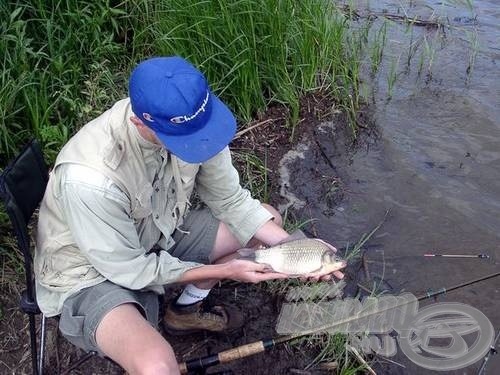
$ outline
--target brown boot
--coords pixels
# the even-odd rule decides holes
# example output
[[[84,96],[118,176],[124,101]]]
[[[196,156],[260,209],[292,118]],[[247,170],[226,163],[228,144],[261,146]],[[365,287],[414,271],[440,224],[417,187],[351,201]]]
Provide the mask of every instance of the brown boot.
[[[242,327],[244,322],[241,311],[233,307],[227,306],[209,306],[202,301],[189,305],[177,305],[174,300],[167,308],[163,320],[163,324],[166,331],[171,334],[176,335],[186,334],[202,330],[221,333],[227,333]]]

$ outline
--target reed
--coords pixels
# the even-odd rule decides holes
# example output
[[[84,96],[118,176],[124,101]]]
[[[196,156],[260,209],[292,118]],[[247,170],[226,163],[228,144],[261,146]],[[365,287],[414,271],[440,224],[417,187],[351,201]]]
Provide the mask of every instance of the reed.
[[[207,1],[176,0],[168,2],[160,2],[155,9],[155,18],[140,39],[136,40],[141,49],[152,40],[150,47],[161,54],[178,54],[188,58],[205,72],[214,89],[235,110],[243,124],[251,120],[255,114],[273,103],[286,104],[290,110],[289,124],[293,127],[298,120],[300,97],[311,90],[330,89],[336,92],[339,101],[347,101],[346,92],[355,87],[355,78],[351,73],[358,64],[350,54],[352,44],[348,38],[349,25],[331,2],[320,0],[301,2],[273,0]]]
[[[232,108],[243,125],[272,103],[285,104],[289,109],[288,123],[292,131],[299,121],[299,100],[305,93],[316,90],[330,90],[338,102],[355,112],[358,102],[359,42],[350,36],[350,24],[331,2],[324,0],[302,2],[275,0],[199,0],[132,0],[120,2],[105,0],[90,2],[79,0],[19,0],[0,3],[0,51],[2,72],[0,76],[0,161],[5,162],[30,136],[42,139],[47,157],[51,162],[62,145],[79,127],[127,94],[127,77],[132,66],[142,59],[154,55],[182,55],[205,72],[214,90]]]

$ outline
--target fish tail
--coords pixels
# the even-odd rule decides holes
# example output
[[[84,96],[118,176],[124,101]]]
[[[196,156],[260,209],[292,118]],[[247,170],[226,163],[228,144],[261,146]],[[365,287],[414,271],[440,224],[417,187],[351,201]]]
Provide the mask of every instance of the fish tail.
[[[242,248],[237,251],[239,255],[239,259],[243,259],[248,260],[255,261],[256,257],[255,253],[255,249],[247,248]]]

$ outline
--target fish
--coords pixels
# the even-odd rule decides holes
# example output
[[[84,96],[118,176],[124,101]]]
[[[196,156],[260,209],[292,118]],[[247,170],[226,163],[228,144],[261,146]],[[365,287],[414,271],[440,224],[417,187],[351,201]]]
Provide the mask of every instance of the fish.
[[[341,258],[325,243],[317,239],[305,238],[290,241],[267,248],[254,250],[245,248],[238,250],[241,259],[250,260],[259,263],[269,265],[273,271],[295,276],[299,276],[319,272],[329,273],[345,266],[346,262]]]

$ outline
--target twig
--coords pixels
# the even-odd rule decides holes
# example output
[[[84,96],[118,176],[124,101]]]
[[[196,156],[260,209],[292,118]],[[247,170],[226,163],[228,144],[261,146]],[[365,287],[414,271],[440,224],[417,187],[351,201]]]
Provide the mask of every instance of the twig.
[[[359,283],[357,283],[358,288],[359,288],[371,295],[374,293],[374,292],[366,287]]]
[[[193,352],[204,346],[206,346],[209,340],[209,339],[202,340],[204,341],[192,345],[192,347],[188,350],[181,354],[181,357],[184,358],[187,356],[191,355]]]
[[[334,370],[338,368],[338,362],[336,361],[331,361],[333,362],[328,362],[320,363],[317,367],[318,369],[325,370]]]
[[[360,363],[364,365],[369,373],[373,375],[376,375],[376,372],[371,368],[369,364],[365,361],[357,350],[357,349],[348,344],[346,344],[346,348],[354,354]]]
[[[281,118],[271,118],[257,123],[251,126],[236,133],[236,134],[233,139],[237,139],[238,138],[257,127],[264,125],[265,125],[276,120],[283,119]]]
[[[406,369],[406,366],[400,363],[389,359],[385,357],[376,356],[381,360],[386,361],[393,364],[401,367]]]
[[[362,264],[364,271],[366,280],[369,281],[371,280],[371,278],[368,266],[366,257],[366,253],[364,251],[362,258]]]
[[[379,16],[387,18],[392,20],[405,22],[417,26],[424,26],[441,27],[445,25],[439,21],[427,20],[423,20],[416,17],[416,16],[412,18],[407,16],[393,14],[383,13],[372,13],[369,15],[374,16]]]
[[[343,7],[336,7],[340,10],[345,14],[351,18],[355,20],[362,18],[375,19],[373,18],[383,17],[391,20],[403,22],[411,24],[416,26],[420,26],[427,27],[425,26],[438,27],[443,27],[446,25],[438,20],[423,20],[417,17],[419,16],[411,17],[405,14],[406,15],[401,15],[388,13],[384,12],[380,13],[373,12],[369,12],[366,14],[362,14],[357,10],[353,9],[347,5]]]
[[[304,375],[311,375],[311,373],[312,372],[303,370],[297,369],[292,368],[288,370],[290,371],[289,372],[293,374]]]

